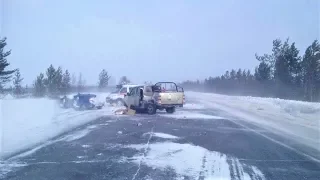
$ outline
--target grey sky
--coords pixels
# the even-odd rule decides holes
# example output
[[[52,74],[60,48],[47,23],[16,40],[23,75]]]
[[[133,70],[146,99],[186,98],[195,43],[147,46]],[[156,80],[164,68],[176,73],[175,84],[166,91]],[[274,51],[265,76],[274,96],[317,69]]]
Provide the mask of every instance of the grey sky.
[[[31,83],[39,73],[44,71],[50,64],[59,65],[77,74],[81,71],[88,84],[95,84],[100,70],[105,67],[118,81],[120,76],[125,75],[138,84],[145,80],[154,82],[164,80],[180,81],[190,79],[194,80],[222,74],[226,70],[233,68],[246,68],[253,69],[257,64],[253,54],[270,52],[273,39],[278,38],[284,39],[288,37],[297,43],[298,48],[303,51],[314,40],[319,37],[319,6],[317,0],[205,0],[200,1],[188,0],[131,1],[79,0],[0,0],[4,12],[0,12],[2,28],[0,36],[8,37],[8,48],[12,49],[12,54],[9,59],[12,67],[19,68],[25,79],[25,83]]]

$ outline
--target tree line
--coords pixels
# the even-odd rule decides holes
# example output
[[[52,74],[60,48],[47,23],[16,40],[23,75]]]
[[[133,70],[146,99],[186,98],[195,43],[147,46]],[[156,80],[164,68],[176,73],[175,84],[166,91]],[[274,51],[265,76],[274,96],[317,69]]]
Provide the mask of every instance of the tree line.
[[[45,73],[40,73],[34,82],[33,87],[33,95],[38,97],[42,97],[46,95],[54,97],[60,95],[65,95],[72,92],[83,92],[86,88],[86,82],[81,72],[77,78],[73,72],[72,76],[67,68],[64,72],[61,66],[55,68],[52,64],[47,69]],[[111,77],[109,73],[103,68],[99,74],[97,85],[99,89],[103,90],[109,85],[109,81]]]
[[[47,96],[54,97],[60,95],[64,95],[73,92],[80,92],[84,91],[86,86],[86,82],[81,72],[77,77],[73,72],[72,76],[68,69],[63,70],[62,66],[55,67],[51,64],[44,73],[40,73],[35,79],[31,87],[25,86],[24,88],[22,85],[24,79],[21,74],[19,69],[8,70],[9,63],[7,57],[11,54],[11,50],[5,52],[6,42],[6,38],[0,38],[0,93],[3,93],[7,84],[12,82],[11,88],[6,88],[8,91],[17,97],[22,96],[25,94],[30,93],[29,90],[30,88],[33,96],[40,97]],[[108,87],[111,76],[106,69],[102,69],[99,74],[97,86],[101,91]],[[131,82],[126,76],[122,76],[119,81],[119,84],[127,84]]]
[[[289,38],[284,41],[277,39],[273,41],[271,54],[265,54],[261,55],[255,54],[255,58],[259,63],[255,69],[254,73],[251,73],[250,70],[242,70],[242,69],[226,71],[223,75],[219,76],[206,78],[204,81],[186,81],[182,83],[186,88],[202,87],[201,88],[206,91],[210,91],[218,93],[244,95],[248,95],[272,97],[276,97],[286,99],[291,99],[311,101],[320,101],[320,46],[317,40],[313,41],[311,45],[309,45],[302,56],[299,55],[300,52],[297,48],[294,42],[290,43]]]

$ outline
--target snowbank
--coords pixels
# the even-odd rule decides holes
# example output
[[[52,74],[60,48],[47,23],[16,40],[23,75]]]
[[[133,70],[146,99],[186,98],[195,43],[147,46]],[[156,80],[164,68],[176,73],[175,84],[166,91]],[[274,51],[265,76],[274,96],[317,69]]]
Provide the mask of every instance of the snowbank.
[[[187,92],[188,97],[203,104],[208,108],[212,108],[219,109],[234,117],[237,117],[243,120],[245,120],[260,126],[273,132],[277,132],[282,135],[288,135],[298,142],[313,148],[319,151],[320,143],[320,103],[314,103],[272,98],[246,97],[242,96],[229,96],[209,93]]]
[[[0,124],[0,157],[7,156],[35,145],[43,142],[69,130],[105,115],[111,114],[112,113],[111,109],[104,108],[100,110],[84,111],[76,111],[72,109],[61,109],[56,101],[43,98],[44,99],[33,99],[16,99],[0,100]]]

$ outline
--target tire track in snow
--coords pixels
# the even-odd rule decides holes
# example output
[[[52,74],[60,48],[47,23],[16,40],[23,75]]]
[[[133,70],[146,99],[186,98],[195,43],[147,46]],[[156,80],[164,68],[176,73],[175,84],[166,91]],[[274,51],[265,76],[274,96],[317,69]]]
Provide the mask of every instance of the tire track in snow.
[[[133,180],[135,180],[137,175],[139,174],[141,166],[141,164],[144,158],[145,158],[149,148],[149,144],[151,139],[153,135],[154,126],[150,129],[152,130],[148,133],[150,134],[147,142],[145,145],[145,146],[142,159],[139,161],[138,168],[132,179]]]

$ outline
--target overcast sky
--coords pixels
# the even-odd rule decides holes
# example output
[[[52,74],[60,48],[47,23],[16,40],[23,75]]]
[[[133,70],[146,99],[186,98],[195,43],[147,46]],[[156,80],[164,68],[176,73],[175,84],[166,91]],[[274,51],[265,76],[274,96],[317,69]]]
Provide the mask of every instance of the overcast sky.
[[[13,68],[20,68],[26,83],[30,84],[40,72],[44,72],[50,64],[59,65],[77,74],[81,71],[88,84],[96,84],[99,72],[104,67],[118,82],[119,76],[126,75],[134,82],[139,83],[146,81],[180,81],[190,79],[194,80],[219,75],[232,68],[244,68],[253,70],[257,63],[254,56],[256,52],[261,54],[270,52],[273,39],[278,38],[284,39],[288,37],[295,42],[300,50],[304,51],[306,47],[319,37],[319,6],[317,0],[196,0],[153,0],[128,1],[84,0],[0,0],[0,20],[1,24],[0,35],[8,38],[8,48],[12,49],[12,55],[8,58]]]

